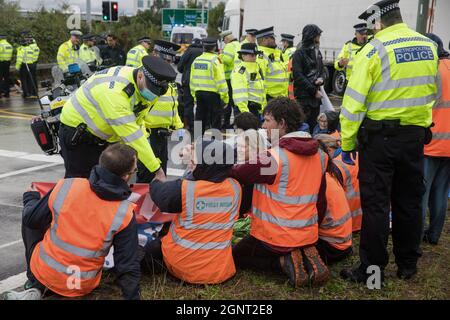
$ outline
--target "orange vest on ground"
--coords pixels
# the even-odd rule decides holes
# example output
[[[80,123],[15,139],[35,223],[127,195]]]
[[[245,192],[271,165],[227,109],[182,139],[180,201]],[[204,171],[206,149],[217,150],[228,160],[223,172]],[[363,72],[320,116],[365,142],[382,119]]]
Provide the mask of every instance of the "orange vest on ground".
[[[172,224],[169,233],[162,240],[162,250],[164,261],[171,274],[184,281],[195,284],[215,284],[223,282],[235,275],[236,271],[232,254],[231,242],[234,222],[238,219],[241,197],[241,187],[236,180],[229,178],[220,183],[216,183],[205,181],[193,181],[183,180],[182,185],[182,211]]]
[[[359,165],[356,158],[354,166],[345,164],[342,160],[342,155],[339,155],[337,158],[333,159],[334,164],[338,167],[343,177],[344,189],[349,207],[352,215],[352,231],[356,232],[361,230],[362,218],[363,211],[362,213],[360,194],[359,181],[358,177]]]
[[[43,239],[34,249],[30,263],[31,271],[38,281],[51,290],[60,295],[68,297],[76,297],[88,294],[97,287],[100,281],[105,258],[109,251],[115,235],[129,225],[136,205],[128,201],[108,201],[100,199],[91,189],[88,179],[75,178],[60,180],[56,185],[49,198],[48,204],[52,214],[52,222]]]
[[[256,238],[271,245],[283,247],[301,247],[315,243],[318,239],[318,214],[316,205],[322,177],[325,172],[327,161],[327,155],[320,150],[315,156],[301,156],[279,147],[268,150],[277,163],[275,182],[271,185],[265,184],[255,184],[253,192],[252,209],[252,221],[250,234]],[[273,162],[271,170],[275,170]]]
[[[350,210],[344,190],[335,177],[326,172],[326,181],[327,185],[326,190],[327,210],[323,219],[319,226],[319,238],[328,243],[337,249],[342,251],[348,249],[352,244],[352,219]]]
[[[443,59],[439,61],[439,73],[441,81],[441,96],[433,108],[432,115],[435,126],[431,128],[433,134],[433,138],[430,144],[425,145],[424,152],[425,156],[440,157],[450,157],[450,59]]]
[[[289,60],[288,67],[289,80],[288,91],[288,97],[292,100],[297,100],[295,99],[294,90],[294,83],[293,78],[292,63],[293,59],[292,58]]]
[[[334,131],[334,132],[330,134],[331,136],[335,138],[340,140],[341,139],[341,135],[339,131],[337,130]]]

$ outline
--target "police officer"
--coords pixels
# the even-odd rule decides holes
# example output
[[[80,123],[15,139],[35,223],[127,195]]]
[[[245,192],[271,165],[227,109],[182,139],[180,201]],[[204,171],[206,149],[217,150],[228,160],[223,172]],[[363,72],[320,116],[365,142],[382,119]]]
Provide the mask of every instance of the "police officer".
[[[144,119],[145,127],[150,133],[149,142],[155,155],[161,162],[161,167],[166,174],[167,170],[168,152],[168,138],[172,131],[183,128],[184,124],[181,119],[178,112],[178,95],[176,83],[170,82],[166,93],[159,97],[158,101],[151,107]],[[154,48],[152,55],[160,57],[169,63],[173,63],[176,56],[176,52],[181,48],[179,45],[163,40],[155,40]],[[149,183],[153,180],[154,174],[150,173],[140,160],[138,164],[137,183]]]
[[[258,43],[258,48],[262,53],[258,56],[257,61],[262,71],[265,81],[267,93],[267,102],[277,97],[286,97],[288,94],[289,76],[288,78],[287,64],[285,64],[281,51],[277,49],[277,45],[275,39],[274,28],[273,26],[268,28],[262,29],[257,32],[256,36]]]
[[[232,111],[234,106],[230,76],[235,66],[235,60],[237,53],[240,48],[240,44],[238,40],[234,36],[230,30],[226,30],[220,34],[225,44],[223,51],[220,57],[224,67],[225,77],[227,83],[229,94],[229,102],[224,112],[223,129],[227,129],[230,125],[230,120]]]
[[[252,43],[244,43],[238,52],[241,63],[233,71],[231,75],[231,83],[233,90],[233,98],[237,107],[240,112],[252,112],[259,120],[266,103],[266,94],[264,80],[262,75],[262,71],[256,61],[258,53],[256,44]]]
[[[191,94],[196,101],[197,105],[195,120],[202,122],[202,133],[209,128],[221,129],[221,125],[222,107],[226,105],[229,101],[228,89],[225,77],[223,65],[219,57],[216,52],[217,46],[217,38],[208,37],[203,40],[204,53],[195,59],[191,66],[190,83]]]
[[[36,83],[33,84],[36,78],[35,69],[33,65],[35,62],[34,48],[31,45],[31,38],[21,38],[20,45],[17,49],[16,65],[15,66],[18,71],[22,87],[22,98],[36,98],[37,94],[34,87]]]
[[[99,55],[94,48],[95,40],[95,36],[90,34],[86,35],[85,34],[82,38],[83,40],[83,44],[81,45],[79,55],[80,59],[87,63],[90,67],[96,67],[100,65],[102,61]]]
[[[81,31],[77,30],[72,30],[70,33],[70,39],[60,45],[58,50],[57,57],[57,62],[60,69],[64,72],[68,72],[68,65],[76,63],[76,60],[80,58],[81,36],[83,35]]]
[[[241,42],[241,46],[242,45],[246,43],[255,43],[256,45],[256,37],[255,35],[258,30],[256,29],[246,29],[245,32],[246,32],[246,36],[244,40]]]
[[[367,21],[369,28],[373,29],[375,36],[357,55],[354,62],[354,68],[344,98],[340,117],[342,130],[342,161],[352,165],[358,136],[359,152],[359,177],[362,209],[363,213],[360,246],[360,264],[355,268],[341,270],[341,276],[345,279],[365,283],[374,265],[381,269],[379,280],[383,281],[383,271],[388,263],[387,247],[389,232],[389,214],[392,210],[392,227],[393,251],[398,269],[397,276],[402,279],[410,279],[417,271],[417,261],[420,256],[419,247],[421,241],[422,223],[422,208],[421,201],[424,190],[423,178],[424,144],[428,140],[429,132],[428,128],[432,122],[432,107],[436,99],[437,88],[436,79],[438,68],[438,58],[436,46],[434,42],[409,28],[403,21],[399,6],[399,0],[382,0],[371,7],[358,17]]]
[[[0,34],[0,98],[3,96],[9,99],[10,91],[10,66],[13,54],[13,49],[12,45],[8,42],[5,34]]]
[[[290,34],[281,34],[281,43],[282,47],[283,59],[286,65],[288,64],[293,54],[296,50],[296,47],[294,47],[294,40],[295,36]]]
[[[142,64],[142,58],[147,55],[151,45],[151,39],[148,37],[141,37],[138,41],[139,44],[133,48],[128,52],[127,57],[126,65],[132,67],[139,68]]]
[[[340,71],[345,69],[346,77],[346,81],[348,82],[350,78],[353,66],[353,61],[357,52],[366,44],[367,40],[367,23],[361,23],[354,25],[355,33],[355,37],[351,40],[345,43],[334,64],[336,70]]]
[[[167,90],[167,83],[175,79],[176,74],[172,67],[159,57],[145,56],[142,68],[120,67],[115,67],[98,72],[89,78],[71,97],[65,104],[61,114],[61,125],[59,133],[61,152],[64,161],[66,172],[65,177],[88,177],[93,166],[97,164],[101,153],[109,143],[122,142],[134,148],[138,154],[138,158],[146,167],[149,171],[164,179],[165,175],[146,138],[142,125],[150,107],[155,104],[159,96],[164,95]]]

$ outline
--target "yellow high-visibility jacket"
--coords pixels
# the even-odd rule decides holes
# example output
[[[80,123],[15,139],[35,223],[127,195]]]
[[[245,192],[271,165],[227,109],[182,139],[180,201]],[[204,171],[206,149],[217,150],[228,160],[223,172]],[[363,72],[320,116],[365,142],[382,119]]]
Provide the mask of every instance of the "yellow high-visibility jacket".
[[[80,58],[80,50],[75,50],[73,45],[71,41],[69,40],[60,45],[60,46],[58,50],[57,57],[57,62],[59,67],[63,72],[67,72],[68,70],[68,65],[76,63],[76,60]]]
[[[240,44],[237,40],[233,40],[225,45],[222,53],[220,56],[222,62],[224,67],[225,79],[229,80],[232,72],[234,68],[234,64],[236,57],[237,53],[240,49]]]
[[[356,38],[351,41],[346,42],[342,48],[334,64],[335,69],[340,71],[345,69],[347,82],[349,80],[352,72],[354,61],[355,56],[358,50],[360,50],[362,46],[356,42]],[[345,58],[349,59],[348,65],[345,67],[341,67],[339,66],[339,62],[341,58]]]
[[[35,62],[34,59],[34,48],[29,45],[25,46],[19,46],[17,49],[17,53],[16,64],[15,66],[18,71],[23,63],[26,64],[32,64]]]
[[[142,66],[142,58],[149,54],[148,53],[145,47],[140,44],[133,48],[128,52],[127,57],[126,65],[132,67],[137,68],[141,66]]]
[[[261,46],[259,46],[258,50],[262,51],[262,54],[258,55],[257,61],[263,73],[265,80],[266,90],[268,95],[274,98],[279,97],[288,97],[289,74],[288,76],[287,66],[282,59],[282,54],[280,50]]]
[[[0,61],[10,61],[12,60],[13,52],[13,48],[11,44],[5,39],[1,39],[3,40],[0,40]]]
[[[233,94],[233,100],[240,112],[249,112],[248,105],[250,101],[257,103],[261,105],[261,113],[266,104],[266,96],[265,83],[260,70],[259,66],[255,61],[254,63],[248,62],[241,62],[241,65],[234,69],[231,75],[231,82]]]

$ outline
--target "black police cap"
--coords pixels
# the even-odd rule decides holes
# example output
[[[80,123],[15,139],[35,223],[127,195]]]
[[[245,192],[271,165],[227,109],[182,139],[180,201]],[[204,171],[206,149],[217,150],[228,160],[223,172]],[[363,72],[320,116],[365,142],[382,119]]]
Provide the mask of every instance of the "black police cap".
[[[203,44],[204,46],[208,46],[217,45],[217,38],[212,37],[208,37],[204,39],[203,40]]]
[[[241,49],[237,52],[240,54],[255,54],[255,55],[259,53],[259,52],[257,49],[257,45],[253,43],[244,43],[246,44],[242,44]]]
[[[175,56],[177,51],[182,47],[172,42],[171,42],[163,40],[155,40],[154,43],[154,50],[160,53],[172,56]]]
[[[158,93],[160,88],[165,86],[169,82],[173,82],[176,78],[177,74],[170,64],[169,64],[161,58],[159,57],[147,55],[142,60],[143,65],[142,69],[144,73],[146,80],[147,84],[152,92]]]
[[[274,27],[272,26],[270,27],[258,30],[255,34],[256,38],[270,37],[274,37],[275,36],[274,31]]]
[[[293,41],[295,37],[294,35],[288,34],[283,34],[285,33],[281,34],[281,40],[292,42],[293,42]]]
[[[399,4],[400,0],[382,0],[372,5],[357,18],[367,21],[383,17],[384,15],[388,13],[396,10],[400,10]]]
[[[250,35],[255,36],[255,34],[256,34],[258,30],[256,29],[246,29],[245,32]]]
[[[367,23],[360,23],[353,26],[353,28],[354,28],[356,32],[363,32],[368,30]]]
[[[139,44],[141,42],[146,42],[151,43],[151,38],[147,36],[145,36],[138,39]]]
[[[82,40],[89,41],[93,41],[95,40],[95,36],[91,34],[87,34],[82,36]]]

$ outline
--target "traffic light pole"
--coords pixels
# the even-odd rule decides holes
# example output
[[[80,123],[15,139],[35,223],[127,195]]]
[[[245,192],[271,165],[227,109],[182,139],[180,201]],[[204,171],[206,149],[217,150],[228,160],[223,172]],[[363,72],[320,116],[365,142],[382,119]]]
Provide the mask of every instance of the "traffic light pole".
[[[91,8],[91,0],[86,0],[86,18],[88,27],[90,32],[92,31],[92,25]]]

